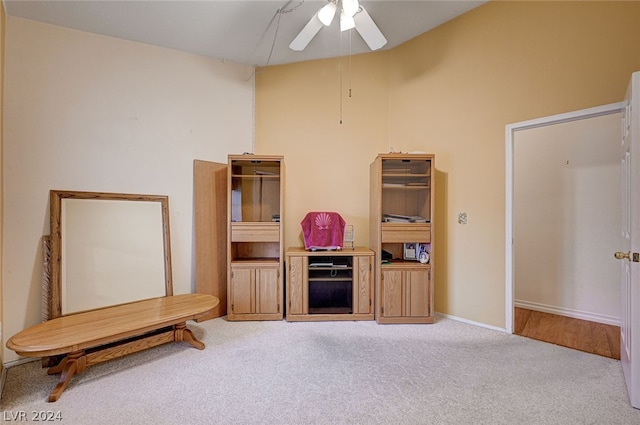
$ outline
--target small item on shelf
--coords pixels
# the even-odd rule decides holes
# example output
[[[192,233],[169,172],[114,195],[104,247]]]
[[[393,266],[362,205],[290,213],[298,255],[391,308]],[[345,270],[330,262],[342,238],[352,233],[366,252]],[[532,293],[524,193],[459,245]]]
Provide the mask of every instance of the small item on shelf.
[[[405,243],[404,245],[403,258],[405,260],[417,260],[416,251],[417,253],[416,244],[414,243]]]
[[[429,263],[429,257],[430,243],[404,243],[404,254],[403,259],[406,260],[418,261],[423,264]]]
[[[411,216],[396,214],[383,214],[383,222],[390,222],[413,223],[426,223],[429,221],[425,218],[420,216]]]
[[[419,253],[418,258],[419,262],[423,264],[427,264],[429,261],[429,253],[425,251],[423,251]]]
[[[428,264],[430,260],[430,244],[428,243],[419,243],[418,245],[417,243],[418,258],[417,258],[420,263],[424,264]]]
[[[309,267],[332,267],[334,266],[333,262],[315,262],[309,264]]]

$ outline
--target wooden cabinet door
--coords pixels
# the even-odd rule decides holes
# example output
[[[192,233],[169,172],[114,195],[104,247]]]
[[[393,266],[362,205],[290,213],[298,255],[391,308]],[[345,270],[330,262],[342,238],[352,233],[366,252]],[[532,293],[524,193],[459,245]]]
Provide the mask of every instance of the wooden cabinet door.
[[[429,271],[425,269],[421,269],[419,270],[411,270],[405,271],[404,287],[405,297],[405,316],[430,316]]]
[[[297,256],[290,256],[288,264],[288,274],[287,278],[288,286],[287,285],[288,309],[287,314],[297,315],[298,314],[304,314],[304,300],[305,276],[307,273],[307,268],[305,265],[305,260],[308,261],[307,257]]]
[[[372,288],[371,257],[366,256],[353,257],[353,314],[368,314],[373,313],[372,292]]]
[[[196,160],[194,160],[194,196],[195,246],[196,292],[213,295],[220,299],[220,304],[205,316],[197,319],[197,322],[227,315],[227,228],[226,224],[227,204],[226,192],[227,188],[227,164]]]
[[[390,269],[382,271],[382,316],[390,318],[393,317],[426,317],[430,316],[431,307],[430,304],[430,277],[429,270],[425,269],[412,269],[408,270]]]
[[[382,272],[382,279],[381,283],[382,287],[382,316],[389,317],[399,317],[403,315],[403,270],[389,269]]]
[[[231,273],[231,295],[230,299],[231,305],[231,310],[233,314],[242,314],[253,313],[255,310],[255,274],[253,269],[247,268],[232,268]]]
[[[256,305],[255,312],[260,314],[279,313],[280,311],[280,294],[279,287],[280,289],[278,270],[277,268],[262,268],[255,270]]]

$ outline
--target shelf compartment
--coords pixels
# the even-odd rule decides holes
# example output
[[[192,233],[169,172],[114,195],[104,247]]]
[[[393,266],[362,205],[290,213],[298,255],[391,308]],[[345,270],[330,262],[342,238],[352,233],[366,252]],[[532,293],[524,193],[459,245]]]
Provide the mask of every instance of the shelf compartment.
[[[267,222],[278,221],[280,216],[281,186],[281,165],[280,161],[243,158],[232,160],[229,174],[231,187],[229,196],[231,221],[236,222]]]
[[[309,308],[309,315],[343,315],[352,314],[353,312],[351,307],[328,307],[324,308]]]
[[[395,215],[413,217],[420,217],[425,221],[429,222],[431,218],[430,206],[431,200],[431,191],[429,187],[400,187],[386,188],[382,188],[381,209],[382,216],[389,215]]]
[[[279,262],[280,254],[280,248],[278,242],[245,242],[235,243],[236,242],[230,244],[229,259],[231,261],[243,261],[263,259],[274,259]]]
[[[261,258],[240,257],[232,260],[230,264],[250,267],[255,266],[277,266],[279,263],[279,258],[269,258],[265,257]]]
[[[352,268],[309,268],[309,276],[308,274],[309,281],[320,281],[324,280],[331,281],[351,281],[353,278]]]
[[[431,176],[428,174],[382,174],[382,185],[383,189],[390,188],[428,188],[430,185],[430,180]]]
[[[423,220],[429,222],[431,218],[430,214],[432,175],[432,161],[424,157],[417,156],[410,158],[382,158],[379,179],[381,202],[381,212],[383,216],[389,214],[415,217],[419,217]]]
[[[430,175],[430,161],[419,158],[410,159],[406,158],[386,158],[382,160],[382,172],[383,176],[394,175],[394,176],[401,175]]]
[[[328,314],[331,310],[334,315],[338,310],[343,314],[353,314],[352,301],[353,292],[352,285],[352,280],[335,281],[331,280],[313,280],[309,279],[309,285],[308,302],[309,310],[309,314]]]
[[[391,260],[391,262],[385,262],[381,264],[381,269],[392,268],[400,268],[421,269],[430,269],[432,265],[428,264],[423,264],[417,261],[405,260]]]
[[[265,177],[269,176],[274,177],[279,177],[281,165],[281,161],[277,159],[253,159],[250,157],[244,157],[236,159],[232,159],[231,163],[232,171],[232,175],[237,176],[260,176]]]
[[[310,282],[315,281],[337,282],[342,281],[349,282],[353,281],[351,277],[325,277],[311,278],[310,276],[309,280]]]

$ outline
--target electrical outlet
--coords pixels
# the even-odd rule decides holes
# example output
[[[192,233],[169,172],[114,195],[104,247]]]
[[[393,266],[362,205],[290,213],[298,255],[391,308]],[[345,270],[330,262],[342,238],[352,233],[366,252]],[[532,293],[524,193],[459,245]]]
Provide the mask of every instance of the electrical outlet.
[[[461,224],[467,224],[467,213],[465,212],[459,212],[458,217],[458,223]]]

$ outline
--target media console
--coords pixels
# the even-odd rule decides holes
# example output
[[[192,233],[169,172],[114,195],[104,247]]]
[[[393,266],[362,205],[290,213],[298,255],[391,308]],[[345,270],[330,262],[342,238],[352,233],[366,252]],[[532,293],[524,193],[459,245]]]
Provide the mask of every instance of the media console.
[[[286,253],[286,320],[291,321],[358,320],[374,320],[373,292],[374,252],[368,248],[356,247],[352,249],[326,251],[308,251],[302,248],[289,248]]]

